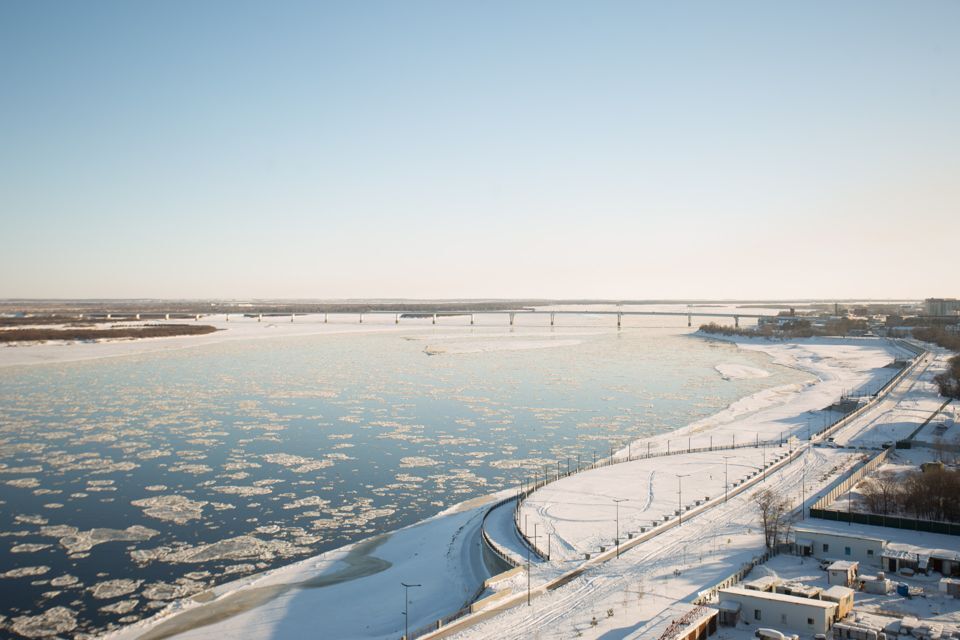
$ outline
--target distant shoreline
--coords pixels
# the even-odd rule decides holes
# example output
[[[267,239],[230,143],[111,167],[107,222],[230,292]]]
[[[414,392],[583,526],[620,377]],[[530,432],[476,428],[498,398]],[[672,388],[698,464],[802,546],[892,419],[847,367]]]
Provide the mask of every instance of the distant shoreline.
[[[218,331],[216,327],[208,325],[168,324],[131,327],[124,327],[104,329],[81,327],[51,328],[28,328],[0,330],[0,343],[60,341],[82,341],[120,339],[136,339],[162,337],[205,335]]]

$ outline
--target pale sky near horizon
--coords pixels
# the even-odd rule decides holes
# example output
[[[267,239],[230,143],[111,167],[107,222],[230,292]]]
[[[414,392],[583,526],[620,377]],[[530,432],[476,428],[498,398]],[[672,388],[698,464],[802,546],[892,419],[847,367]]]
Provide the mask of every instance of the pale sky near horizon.
[[[0,13],[0,297],[343,297],[878,298],[960,297],[956,268],[960,235],[960,1],[741,2],[185,2],[64,2],[1,0]]]

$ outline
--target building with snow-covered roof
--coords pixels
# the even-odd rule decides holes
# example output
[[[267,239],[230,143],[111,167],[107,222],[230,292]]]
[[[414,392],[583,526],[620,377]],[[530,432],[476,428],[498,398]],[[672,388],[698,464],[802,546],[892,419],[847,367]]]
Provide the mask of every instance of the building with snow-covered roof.
[[[960,551],[953,549],[928,548],[911,544],[891,542],[887,544],[882,555],[883,567],[890,572],[897,572],[904,568],[919,572],[935,571],[945,576],[955,576],[960,575]]]
[[[772,627],[807,634],[828,633],[836,618],[838,603],[789,595],[752,590],[741,587],[730,587],[719,591],[719,598],[722,610],[729,612],[739,605],[739,618],[753,626]]]
[[[824,601],[836,602],[838,606],[835,616],[835,620],[841,620],[853,610],[855,591],[851,588],[839,585],[834,585],[822,592],[821,597]]]
[[[828,580],[828,584],[849,587],[854,584],[858,573],[859,563],[855,561],[836,561],[827,567]]]
[[[796,547],[799,554],[810,555],[822,560],[847,560],[875,566],[882,570],[894,573],[904,569],[922,572],[934,571],[946,576],[960,576],[960,538],[945,534],[859,524],[851,526],[846,523],[823,520],[794,529]]]
[[[884,539],[864,536],[859,528],[846,532],[829,531],[824,529],[809,527],[796,527],[795,532],[795,540],[798,551],[801,555],[809,555],[824,560],[846,560],[872,564],[879,566],[886,541]]]

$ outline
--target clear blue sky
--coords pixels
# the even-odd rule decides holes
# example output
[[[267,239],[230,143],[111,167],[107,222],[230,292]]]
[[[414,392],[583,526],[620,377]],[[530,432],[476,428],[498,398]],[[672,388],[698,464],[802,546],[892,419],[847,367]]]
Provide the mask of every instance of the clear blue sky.
[[[956,267],[960,234],[960,1],[718,2],[61,2],[1,0],[0,10],[0,297],[725,297],[960,296]]]

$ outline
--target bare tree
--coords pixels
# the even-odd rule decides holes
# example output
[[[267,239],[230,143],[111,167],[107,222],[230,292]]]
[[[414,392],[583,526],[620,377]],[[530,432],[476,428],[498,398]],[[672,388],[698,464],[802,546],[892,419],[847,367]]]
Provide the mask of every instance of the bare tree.
[[[895,513],[898,509],[902,487],[902,482],[894,472],[884,472],[863,482],[860,488],[862,497],[870,512],[885,515]]]
[[[791,500],[767,487],[757,492],[753,497],[764,533],[766,548],[773,550],[779,542],[785,541],[790,532],[790,524],[788,516],[791,506]]]

